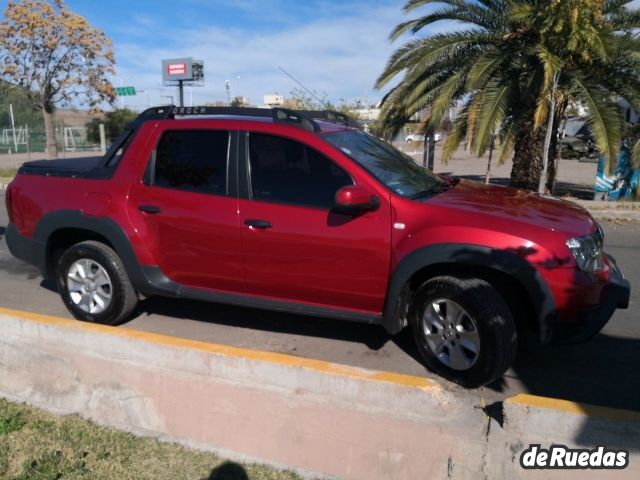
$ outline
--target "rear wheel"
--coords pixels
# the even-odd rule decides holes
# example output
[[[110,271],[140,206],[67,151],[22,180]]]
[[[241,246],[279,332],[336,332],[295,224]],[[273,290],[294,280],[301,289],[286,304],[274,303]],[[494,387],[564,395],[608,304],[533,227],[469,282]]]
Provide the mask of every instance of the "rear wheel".
[[[87,241],[76,244],[63,253],[58,263],[56,273],[58,289],[65,304],[74,317],[80,320],[103,324],[114,325],[120,323],[128,318],[134,310],[138,301],[137,295],[128,277],[122,262],[116,253],[108,246],[102,243],[94,241]]]
[[[477,387],[491,382],[501,377],[514,361],[517,350],[517,339],[514,321],[509,309],[497,290],[482,279],[441,276],[429,280],[420,287],[415,295],[410,320],[415,341],[427,367],[443,377],[467,387]]]

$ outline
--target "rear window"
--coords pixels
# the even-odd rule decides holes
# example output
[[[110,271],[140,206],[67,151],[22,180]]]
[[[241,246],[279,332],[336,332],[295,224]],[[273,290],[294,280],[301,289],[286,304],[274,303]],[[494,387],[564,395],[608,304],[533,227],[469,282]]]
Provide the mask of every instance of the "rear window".
[[[227,194],[227,170],[229,147],[229,133],[225,131],[191,130],[177,130],[164,132],[158,144],[155,153],[155,167],[152,179],[152,184],[159,187],[180,189],[203,193],[223,195]]]

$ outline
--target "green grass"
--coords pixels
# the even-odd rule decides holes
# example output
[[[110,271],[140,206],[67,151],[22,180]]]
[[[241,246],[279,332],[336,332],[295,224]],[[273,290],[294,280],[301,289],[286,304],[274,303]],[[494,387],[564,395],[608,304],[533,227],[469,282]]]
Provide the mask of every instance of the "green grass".
[[[14,178],[17,173],[17,169],[1,169],[0,167],[0,180],[10,180]]]
[[[267,466],[255,464],[239,464],[226,461],[212,454],[191,450],[176,444],[163,443],[153,438],[145,438],[99,426],[75,416],[58,417],[38,409],[0,399],[0,479],[5,480],[152,480],[194,479],[199,480],[287,480],[300,479],[293,472],[279,471]]]

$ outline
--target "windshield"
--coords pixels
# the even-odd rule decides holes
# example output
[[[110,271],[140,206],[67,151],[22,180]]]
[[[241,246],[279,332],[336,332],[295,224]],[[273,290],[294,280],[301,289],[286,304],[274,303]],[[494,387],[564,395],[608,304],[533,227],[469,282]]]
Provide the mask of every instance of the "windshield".
[[[423,194],[435,194],[447,188],[448,184],[430,171],[417,165],[413,159],[390,145],[365,132],[352,130],[325,134],[325,139],[367,170],[390,189],[398,194],[408,198],[417,197]]]

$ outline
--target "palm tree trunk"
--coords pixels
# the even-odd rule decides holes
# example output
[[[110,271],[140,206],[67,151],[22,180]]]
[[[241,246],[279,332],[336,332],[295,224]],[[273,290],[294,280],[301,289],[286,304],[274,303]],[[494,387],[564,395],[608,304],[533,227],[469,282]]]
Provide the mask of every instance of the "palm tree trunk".
[[[544,131],[541,129],[534,129],[533,116],[530,116],[531,120],[527,121],[523,128],[514,148],[514,153],[510,184],[513,187],[535,191],[538,187],[542,166],[542,159],[544,144]]]

